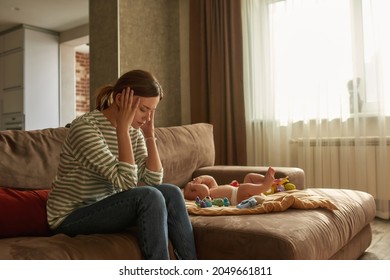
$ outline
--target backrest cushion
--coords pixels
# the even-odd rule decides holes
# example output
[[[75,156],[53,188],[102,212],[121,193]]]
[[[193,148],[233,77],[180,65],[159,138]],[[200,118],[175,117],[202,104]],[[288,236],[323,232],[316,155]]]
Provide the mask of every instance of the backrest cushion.
[[[213,127],[211,124],[203,123],[198,123],[196,124],[177,126],[162,128],[157,128],[156,131],[157,145],[164,170],[164,177],[163,181],[166,183],[171,183],[183,187],[192,178],[194,171],[201,167],[210,166],[214,166],[215,154],[213,134]]]
[[[29,189],[49,189],[56,173],[59,160],[59,156],[63,142],[69,129],[65,128],[47,128],[49,129],[26,131],[11,131],[9,130],[0,132],[0,186],[5,187],[11,187]]]
[[[0,131],[0,186],[9,188],[28,189],[50,189],[52,182],[55,177],[59,161],[59,157],[64,140],[68,132],[68,128],[48,128],[48,129],[28,131]],[[156,128],[155,130],[157,141],[157,145],[164,169],[164,182],[182,186],[191,179],[194,171],[201,167],[210,166],[214,165],[215,156],[213,134],[213,125],[205,123],[199,123],[188,125]]]

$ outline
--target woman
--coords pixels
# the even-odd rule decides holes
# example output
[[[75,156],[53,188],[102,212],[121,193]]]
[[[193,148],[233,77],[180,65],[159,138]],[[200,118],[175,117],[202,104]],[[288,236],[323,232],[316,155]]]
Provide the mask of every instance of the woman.
[[[141,70],[133,70],[122,75],[114,86],[105,86],[98,93],[95,110],[76,119],[72,123],[61,153],[59,167],[47,204],[48,223],[54,232],[69,235],[118,232],[135,225],[138,227],[140,247],[145,259],[168,259],[168,237],[172,242],[178,259],[196,259],[196,254],[192,229],[181,191],[176,185],[162,184],[163,170],[157,148],[154,130],[154,116],[157,106],[163,95],[162,89],[155,77],[149,73]]]

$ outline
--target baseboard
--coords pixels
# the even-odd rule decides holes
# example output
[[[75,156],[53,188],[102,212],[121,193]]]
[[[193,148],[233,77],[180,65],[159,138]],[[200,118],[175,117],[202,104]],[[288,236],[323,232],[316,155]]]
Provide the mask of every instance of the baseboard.
[[[390,219],[390,201],[388,200],[381,200],[375,199],[376,205],[376,217],[377,217],[384,219]]]

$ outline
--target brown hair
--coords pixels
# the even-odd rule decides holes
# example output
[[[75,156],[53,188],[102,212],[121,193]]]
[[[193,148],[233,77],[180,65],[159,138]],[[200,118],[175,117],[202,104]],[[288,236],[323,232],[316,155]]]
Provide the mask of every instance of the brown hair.
[[[163,97],[163,91],[160,85],[157,80],[153,75],[146,71],[142,70],[132,70],[122,75],[117,81],[114,85],[107,85],[99,89],[97,93],[95,109],[102,110],[107,109],[113,101],[115,97],[118,93],[123,93],[121,92],[129,86],[134,92],[134,96],[147,97],[154,97],[159,96],[161,101]]]

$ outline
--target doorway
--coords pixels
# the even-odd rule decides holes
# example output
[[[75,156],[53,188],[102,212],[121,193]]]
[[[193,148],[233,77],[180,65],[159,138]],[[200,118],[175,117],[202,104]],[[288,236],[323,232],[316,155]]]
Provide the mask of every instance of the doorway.
[[[68,124],[78,116],[89,111],[89,41],[89,36],[85,36],[60,43],[60,122],[60,126],[64,126]]]

